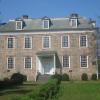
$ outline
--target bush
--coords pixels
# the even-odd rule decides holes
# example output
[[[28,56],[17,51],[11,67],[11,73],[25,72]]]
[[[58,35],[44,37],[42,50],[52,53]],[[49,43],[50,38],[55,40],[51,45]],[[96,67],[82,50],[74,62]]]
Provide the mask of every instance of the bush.
[[[81,77],[81,78],[83,81],[87,81],[88,79],[88,75],[85,73],[83,73]]]
[[[92,74],[91,80],[97,80],[97,74]]]
[[[27,80],[26,76],[19,73],[14,73],[11,77],[11,81],[12,81],[16,84],[23,84],[23,82]]]
[[[51,76],[51,79],[57,79],[58,80],[58,84],[60,84],[62,79],[62,75],[56,73],[56,74]]]
[[[58,79],[51,79],[47,82],[49,83],[44,84],[40,89],[39,95],[41,98],[45,98],[43,99],[46,100],[49,98],[53,98],[51,97],[55,96],[58,91],[59,87],[58,89],[59,86],[58,81]]]
[[[67,74],[63,74],[62,77],[62,81],[69,81],[69,75]]]

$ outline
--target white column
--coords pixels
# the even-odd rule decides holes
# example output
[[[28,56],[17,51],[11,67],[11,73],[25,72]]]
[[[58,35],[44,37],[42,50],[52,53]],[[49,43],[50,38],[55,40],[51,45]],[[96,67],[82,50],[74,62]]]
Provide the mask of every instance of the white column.
[[[36,66],[35,70],[36,68],[35,80],[36,82],[37,72],[38,67],[37,69],[38,65],[38,56],[36,56]]]
[[[54,53],[54,73],[55,75],[56,65],[56,58]]]

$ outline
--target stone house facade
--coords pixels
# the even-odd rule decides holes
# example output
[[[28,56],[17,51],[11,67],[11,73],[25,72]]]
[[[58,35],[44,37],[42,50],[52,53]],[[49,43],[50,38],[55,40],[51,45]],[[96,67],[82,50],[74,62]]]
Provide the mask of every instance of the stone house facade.
[[[50,18],[46,17],[40,18],[35,19],[29,18],[25,14],[23,17],[14,19],[15,20],[9,20],[9,22],[1,24],[0,27],[0,79],[2,79],[6,77],[10,78],[13,73],[19,72],[27,76],[27,80],[32,80],[36,81],[37,74],[39,73],[43,75],[43,74],[47,74],[52,75],[56,73],[61,73],[61,74],[65,73],[69,74],[70,77],[76,80],[81,78],[82,73],[87,73],[89,77],[90,78],[93,73],[97,73],[97,68],[95,63],[96,59],[96,39],[95,34],[96,36],[97,29],[95,25],[95,22],[91,20],[87,20],[86,18],[82,17],[77,14],[71,14],[70,16],[63,18]]]

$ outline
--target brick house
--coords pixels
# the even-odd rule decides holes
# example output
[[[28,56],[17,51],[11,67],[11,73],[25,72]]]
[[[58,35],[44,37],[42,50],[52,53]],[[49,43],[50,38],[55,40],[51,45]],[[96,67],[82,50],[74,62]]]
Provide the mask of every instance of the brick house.
[[[27,80],[36,80],[37,73],[40,73],[41,75],[46,74],[52,75],[56,73],[65,73],[69,74],[69,76],[76,80],[76,79],[80,79],[82,73],[87,73],[89,77],[90,78],[93,73],[97,73],[97,68],[95,63],[96,59],[96,41],[95,37],[97,30],[96,25],[95,27],[95,22],[91,20],[87,20],[86,18],[82,17],[77,14],[71,14],[70,16],[63,18],[50,18],[46,17],[34,19],[30,18],[29,19],[27,15],[25,15],[20,18],[18,18],[13,20],[9,20],[9,22],[1,24],[0,27],[0,79],[2,79],[6,77],[10,77],[13,73],[19,72],[27,76]]]

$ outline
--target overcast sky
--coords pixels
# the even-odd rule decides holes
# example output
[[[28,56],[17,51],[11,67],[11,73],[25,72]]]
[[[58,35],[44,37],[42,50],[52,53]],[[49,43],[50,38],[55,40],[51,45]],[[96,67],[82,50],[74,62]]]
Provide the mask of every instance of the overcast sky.
[[[31,19],[32,18],[40,18],[44,16],[53,17],[65,17],[71,14],[72,13],[76,13],[80,14],[80,15],[85,17],[94,19],[94,20],[98,21],[98,26],[100,26],[99,21],[100,23],[100,18],[97,17],[100,16],[100,0],[0,0],[0,9],[1,13],[0,15],[0,19],[2,22],[6,22],[10,19],[16,18],[21,16],[24,15],[29,15]]]

